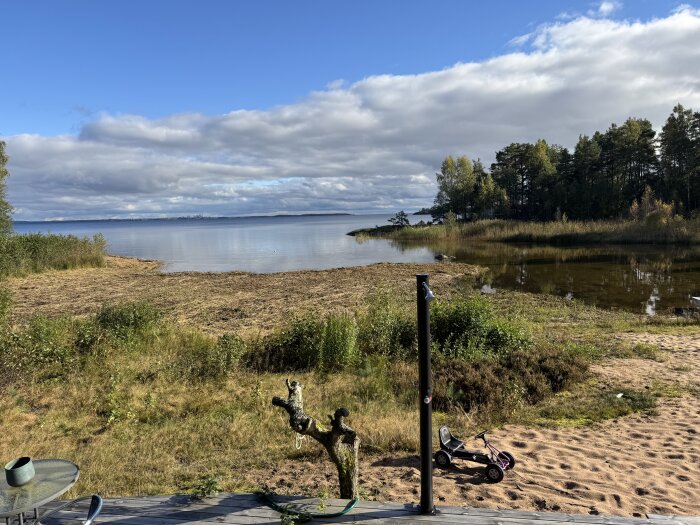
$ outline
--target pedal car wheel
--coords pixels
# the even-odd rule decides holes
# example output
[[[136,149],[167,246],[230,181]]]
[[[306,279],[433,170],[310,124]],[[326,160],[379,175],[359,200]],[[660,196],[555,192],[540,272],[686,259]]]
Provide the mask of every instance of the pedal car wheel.
[[[502,451],[499,455],[499,459],[502,461],[508,461],[508,466],[504,468],[506,469],[504,470],[509,470],[513,469],[516,463],[515,458],[508,452]]]
[[[504,472],[502,468],[497,464],[491,463],[485,467],[484,473],[486,478],[488,482],[494,483],[498,483],[502,480],[504,476]]]
[[[435,453],[434,459],[437,466],[441,468],[445,469],[449,467],[451,463],[451,457],[444,451],[441,450]]]

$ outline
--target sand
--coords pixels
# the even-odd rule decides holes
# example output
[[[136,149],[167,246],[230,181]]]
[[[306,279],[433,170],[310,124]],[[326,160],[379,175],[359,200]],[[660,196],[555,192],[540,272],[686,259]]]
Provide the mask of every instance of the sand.
[[[634,335],[633,340],[655,343],[666,350],[664,362],[636,359],[612,360],[594,366],[593,371],[603,381],[636,388],[652,387],[662,381],[676,386],[679,398],[661,399],[653,414],[628,416],[582,428],[546,429],[509,425],[495,430],[489,435],[493,443],[514,455],[518,465],[498,484],[485,483],[480,465],[459,461],[447,470],[434,469],[434,499],[436,504],[462,506],[631,516],[644,517],[648,514],[700,515],[700,336],[643,335]],[[367,496],[376,499],[418,503],[420,486],[419,459],[415,456],[363,458],[360,479]],[[281,492],[291,492],[290,480],[301,484],[309,494],[335,490],[335,475],[332,464],[316,460],[300,464],[291,462],[279,467],[271,476],[266,472],[249,473],[248,479],[261,484],[269,479],[270,486]],[[479,450],[480,442],[465,438],[469,448]],[[322,477],[312,477],[307,473],[323,471]]]
[[[500,484],[485,483],[478,464],[459,462],[448,470],[434,470],[435,504],[633,516],[652,514],[700,515],[700,335],[622,334],[618,337],[657,344],[663,349],[664,360],[618,359],[597,363],[592,369],[599,381],[638,389],[665,386],[669,391],[652,415],[633,415],[583,428],[547,429],[509,425],[492,431],[492,442],[516,456],[517,465]],[[368,267],[258,275],[246,273],[206,274],[199,273],[161,274],[157,262],[109,257],[107,268],[48,273],[9,280],[15,302],[14,321],[19,322],[35,313],[85,315],[103,304],[128,300],[148,300],[160,306],[177,321],[199,327],[211,333],[230,331],[253,333],[269,330],[283,317],[301,309],[353,309],[376,287],[401,285],[411,291],[417,273],[428,271],[436,288],[448,289],[459,284],[460,278],[478,271],[468,265],[438,263],[431,265],[376,264]],[[336,494],[336,472],[314,444],[303,445],[308,458],[280,464],[276,469],[241,473],[242,486],[267,484],[280,493]],[[419,502],[419,459],[414,455],[386,454],[362,457],[360,480],[364,497],[403,502]],[[480,446],[468,436],[462,436],[470,446]]]

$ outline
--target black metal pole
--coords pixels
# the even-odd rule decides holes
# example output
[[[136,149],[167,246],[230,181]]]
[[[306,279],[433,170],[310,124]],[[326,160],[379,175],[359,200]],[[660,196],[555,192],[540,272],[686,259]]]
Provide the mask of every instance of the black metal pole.
[[[430,346],[429,313],[429,300],[425,297],[429,290],[427,274],[418,274],[417,279],[417,305],[419,365],[420,413],[420,447],[421,487],[420,514],[433,514],[435,510],[433,503],[432,460],[432,396]]]

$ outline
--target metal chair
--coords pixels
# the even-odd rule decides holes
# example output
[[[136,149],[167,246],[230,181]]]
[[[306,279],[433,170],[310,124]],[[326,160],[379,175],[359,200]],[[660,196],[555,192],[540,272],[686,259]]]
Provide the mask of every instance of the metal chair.
[[[98,495],[92,495],[79,498],[66,502],[46,512],[36,521],[31,525],[48,525],[47,521],[51,521],[53,518],[57,518],[59,513],[73,507],[82,502],[90,500],[90,504],[86,519],[82,523],[82,525],[91,525],[101,512],[103,505],[102,498]]]

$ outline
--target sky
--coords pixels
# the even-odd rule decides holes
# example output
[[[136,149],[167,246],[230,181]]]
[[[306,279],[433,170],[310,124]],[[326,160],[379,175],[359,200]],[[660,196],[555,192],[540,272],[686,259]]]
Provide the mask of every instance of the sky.
[[[435,174],[444,156],[465,154],[490,164],[497,150],[512,142],[544,140],[571,148],[581,133],[589,134],[632,116],[649,118],[658,131],[676,103],[700,110],[700,5],[661,0],[593,1],[532,0],[475,2],[390,0],[318,1],[82,1],[0,1],[2,65],[0,72],[0,136],[10,157],[7,190],[17,220],[37,220],[329,212],[409,212],[431,204],[436,191]]]

